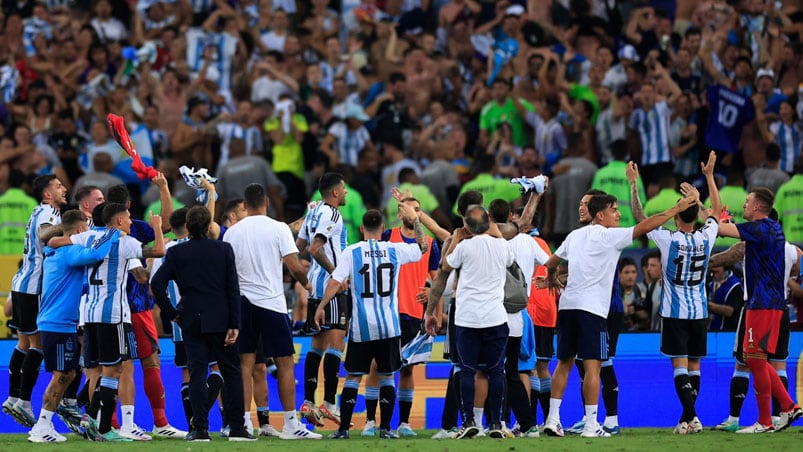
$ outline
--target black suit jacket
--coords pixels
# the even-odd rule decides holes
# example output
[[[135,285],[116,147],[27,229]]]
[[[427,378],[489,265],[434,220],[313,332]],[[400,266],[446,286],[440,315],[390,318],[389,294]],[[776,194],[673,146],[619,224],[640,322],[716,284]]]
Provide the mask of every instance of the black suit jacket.
[[[200,329],[202,333],[218,333],[225,332],[229,329],[240,329],[241,302],[238,278],[232,247],[228,243],[209,239],[193,239],[168,249],[164,262],[152,279],[151,284],[155,300],[170,318],[180,315],[180,324],[188,325],[200,320]],[[174,310],[166,292],[168,281],[175,281],[182,299]]]

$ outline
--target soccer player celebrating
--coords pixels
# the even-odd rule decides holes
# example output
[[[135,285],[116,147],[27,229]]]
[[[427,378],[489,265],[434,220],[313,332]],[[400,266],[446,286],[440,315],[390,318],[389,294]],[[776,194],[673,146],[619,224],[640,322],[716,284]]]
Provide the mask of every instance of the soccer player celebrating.
[[[720,223],[719,232],[720,236],[736,238],[745,241],[744,269],[747,298],[743,317],[745,333],[742,345],[744,362],[753,374],[759,413],[759,420],[753,425],[737,431],[737,433],[764,433],[784,430],[803,414],[803,410],[792,400],[781,379],[768,362],[768,357],[778,351],[782,316],[786,307],[784,268],[785,257],[785,238],[780,224],[769,218],[774,200],[774,194],[767,188],[757,187],[749,193],[744,204],[744,217],[748,222],[738,224]],[[781,408],[780,417],[777,427],[773,424],[771,416],[771,397],[777,398]]]
[[[711,150],[707,163],[701,166],[708,185],[712,209],[708,211],[704,226],[696,232],[694,226],[701,204],[697,190],[685,183],[680,189],[696,198],[697,203],[678,213],[674,218],[678,231],[671,231],[660,227],[648,233],[648,238],[657,244],[661,254],[663,275],[660,315],[662,319],[661,338],[661,352],[671,359],[676,390],[683,409],[678,425],[674,429],[674,434],[700,433],[704,429],[696,413],[695,405],[700,384],[700,358],[706,355],[708,317],[707,300],[705,285],[708,263],[716,238],[721,207],[721,203],[713,172],[717,154]],[[633,197],[631,203],[636,221],[644,221],[645,217],[639,198]],[[633,183],[638,179],[638,167],[631,161],[626,170],[628,179]]]
[[[400,270],[402,265],[421,260],[422,252],[428,251],[429,243],[414,209],[409,203],[400,203],[399,208],[405,224],[413,223],[416,237],[416,244],[380,241],[384,227],[382,215],[378,210],[370,210],[363,217],[361,228],[365,240],[346,248],[323,294],[323,302],[317,306],[314,319],[317,327],[326,320],[326,305],[330,303],[347,280],[351,288],[352,308],[349,332],[349,352],[346,358],[345,367],[348,374],[341,396],[341,421],[338,431],[329,436],[333,439],[348,439],[350,424],[362,375],[370,373],[372,361],[376,361],[376,367],[380,382],[380,438],[394,439],[400,437],[389,429],[395,403],[395,383],[394,374],[401,368],[400,342],[401,330],[398,300]]]
[[[662,224],[679,212],[696,202],[693,198],[684,198],[677,205],[630,228],[618,228],[619,214],[615,198],[608,195],[595,195],[588,202],[588,212],[592,220],[590,225],[573,231],[547,262],[549,286],[555,289],[562,287],[557,275],[557,269],[562,259],[569,260],[569,272],[566,287],[561,297],[558,318],[558,346],[557,355],[559,362],[554,374],[549,414],[543,430],[548,436],[563,436],[563,430],[560,424],[560,404],[575,357],[582,358],[586,375],[583,382],[586,422],[581,437],[607,437],[611,435],[601,429],[597,420],[597,404],[599,396],[599,378],[601,362],[607,358],[607,316],[610,306],[613,278],[619,255],[632,241]]]
[[[33,183],[33,195],[41,203],[33,211],[28,223],[22,265],[12,280],[11,296],[13,307],[12,324],[16,327],[18,334],[18,342],[10,358],[9,367],[9,394],[2,406],[4,412],[14,417],[17,422],[24,426],[32,427],[36,421],[30,403],[31,395],[37,380],[43,356],[36,322],[39,308],[39,295],[41,291],[43,252],[44,245],[39,239],[41,232],[47,228],[61,223],[60,209],[66,202],[66,189],[55,175],[38,176]]]
[[[71,245],[54,250],[48,247],[44,249],[42,296],[37,324],[41,334],[46,372],[52,372],[52,378],[44,394],[39,418],[29,433],[28,441],[37,443],[54,442],[63,442],[67,439],[54,430],[52,418],[68,386],[76,377],[80,382],[80,376],[76,376],[79,369],[80,346],[77,333],[78,318],[85,266],[90,266],[102,260],[109,252],[113,244],[118,244],[119,232],[111,229],[91,247],[87,248],[77,245]],[[62,226],[51,229],[46,235],[58,228],[67,237],[87,230],[87,216],[81,211],[73,210],[66,213],[62,218]]]
[[[296,245],[301,252],[306,248],[312,258],[308,277],[312,287],[308,301],[307,331],[318,333],[313,336],[311,347],[306,356],[305,367],[304,402],[298,412],[314,425],[323,426],[322,418],[327,418],[339,424],[340,420],[335,400],[339,377],[338,377],[348,319],[347,296],[343,294],[337,295],[334,303],[327,303],[327,316],[324,322],[320,323],[320,330],[314,329],[314,315],[321,300],[327,284],[340,260],[347,243],[347,233],[338,207],[345,205],[347,191],[342,174],[334,173],[326,173],[319,179],[319,189],[323,201],[309,211],[299,232]],[[324,402],[319,408],[315,408],[315,393],[317,389],[319,366],[323,360],[324,386]]]

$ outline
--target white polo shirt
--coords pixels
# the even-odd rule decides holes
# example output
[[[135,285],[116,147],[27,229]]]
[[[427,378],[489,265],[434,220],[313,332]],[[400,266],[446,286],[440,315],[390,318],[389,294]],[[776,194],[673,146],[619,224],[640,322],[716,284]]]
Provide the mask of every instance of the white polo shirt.
[[[507,314],[503,305],[506,268],[513,263],[514,257],[506,240],[484,234],[461,241],[447,258],[447,263],[453,268],[460,270],[456,294],[455,326],[473,328],[483,328],[497,326],[507,322]]]
[[[566,287],[560,298],[559,310],[583,310],[607,319],[609,310],[614,274],[622,250],[632,244],[634,228],[607,228],[600,225],[592,224],[575,230],[570,233],[554,254],[568,262],[568,278]]]
[[[282,272],[282,257],[298,252],[289,226],[266,216],[257,215],[246,217],[227,230],[223,240],[233,247],[241,294],[248,298],[251,304],[269,310],[286,314],[287,306],[284,292]]]

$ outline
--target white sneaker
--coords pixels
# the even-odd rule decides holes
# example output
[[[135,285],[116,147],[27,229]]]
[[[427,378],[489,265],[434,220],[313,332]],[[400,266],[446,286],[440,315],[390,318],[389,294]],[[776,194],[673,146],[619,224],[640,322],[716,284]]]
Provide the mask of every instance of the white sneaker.
[[[297,425],[296,427],[291,427],[285,426],[280,434],[279,438],[286,440],[313,439],[317,440],[322,439],[322,435],[313,432],[308,430],[301,425]]]
[[[66,442],[67,438],[55,431],[52,423],[46,427],[40,428],[38,424],[34,426],[34,427],[29,433],[28,441],[34,443],[47,443]]]
[[[774,426],[764,426],[757,422],[750,426],[736,431],[737,434],[751,434],[766,433],[770,433],[775,432]]]
[[[375,436],[377,429],[375,421],[371,420],[367,420],[365,425],[362,431],[362,436]]]
[[[12,415],[17,423],[26,427],[33,427],[37,423],[37,419],[33,412],[30,401],[23,401],[22,399],[18,399],[16,403],[11,408]]]
[[[603,438],[612,437],[609,433],[604,430],[598,425],[592,425],[586,422],[586,425],[580,436],[586,438]]]
[[[277,430],[270,424],[266,424],[259,427],[258,436],[273,437],[280,437],[281,433]]]
[[[244,416],[244,423],[243,427],[248,433],[253,434],[254,430],[253,421],[252,421],[250,412],[246,412]]]
[[[552,420],[548,418],[544,425],[543,431],[547,436],[562,437],[564,436],[564,431],[562,427],[558,421]]]
[[[681,422],[673,429],[673,434],[684,435],[688,434],[690,431],[689,424],[685,422]]]
[[[457,429],[458,428],[454,427],[452,429],[448,430],[442,429],[432,436],[431,439],[437,439],[435,440],[446,439],[453,439],[456,437],[457,433]]]
[[[689,434],[694,434],[701,433],[704,429],[702,424],[698,417],[695,416],[689,424],[688,423]]]
[[[169,424],[161,427],[154,426],[152,433],[154,436],[168,438],[184,439],[187,436],[188,432],[178,429]]]
[[[152,437],[139,427],[135,423],[130,426],[121,426],[117,433],[121,436],[135,441],[148,441],[152,440]]]

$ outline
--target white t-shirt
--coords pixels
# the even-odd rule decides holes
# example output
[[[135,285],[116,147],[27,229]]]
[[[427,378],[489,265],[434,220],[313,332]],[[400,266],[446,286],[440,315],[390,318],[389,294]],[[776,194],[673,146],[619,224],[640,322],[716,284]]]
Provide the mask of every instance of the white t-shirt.
[[[610,303],[614,275],[621,251],[633,243],[633,228],[607,228],[600,225],[593,224],[575,230],[570,233],[555,253],[559,257],[568,261],[568,279],[566,287],[560,298],[559,310],[573,309],[586,311],[607,319]]]
[[[549,257],[528,234],[520,233],[507,242],[514,255],[514,259],[522,271],[527,287],[527,293],[530,294],[530,285],[536,264],[541,265],[545,264]],[[516,313],[508,313],[509,337],[521,337],[523,334],[523,318],[520,311]]]
[[[447,258],[447,262],[452,268],[461,269],[456,292],[457,304],[456,302],[455,325],[470,328],[483,328],[497,326],[507,322],[507,314],[503,305],[506,268],[513,263],[514,257],[505,239],[491,237],[486,233],[460,242]]]
[[[282,271],[282,257],[298,252],[288,225],[266,216],[257,215],[244,218],[225,232],[224,241],[233,247],[241,294],[248,298],[251,304],[262,308],[281,313],[287,313],[287,306],[284,294]]]

